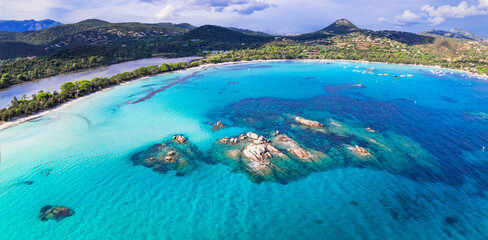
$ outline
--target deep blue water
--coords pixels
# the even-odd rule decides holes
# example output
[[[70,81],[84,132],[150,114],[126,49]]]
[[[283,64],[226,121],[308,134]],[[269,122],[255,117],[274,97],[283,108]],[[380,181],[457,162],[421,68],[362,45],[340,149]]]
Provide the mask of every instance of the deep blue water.
[[[95,94],[51,114],[0,132],[1,155],[0,172],[0,239],[335,239],[488,239],[488,149],[483,152],[483,146],[488,146],[488,82],[453,71],[420,67],[342,62],[303,62],[288,61],[234,64],[195,69],[153,77]],[[313,164],[296,162],[284,169],[285,175],[256,180],[243,166],[242,162],[234,162],[221,154],[223,147],[216,143],[217,139],[251,131],[267,136],[277,130],[293,138],[303,147],[328,156]],[[134,165],[133,156],[149,151],[153,145],[169,141],[174,134],[183,134],[204,154],[193,161],[192,169],[182,174],[175,171],[159,173],[141,165]],[[60,221],[41,222],[38,216],[40,209],[47,205],[64,205],[76,211],[74,215]],[[323,131],[300,127],[293,119],[296,115],[324,123]],[[373,157],[364,160],[351,153],[349,146],[359,145],[369,150]],[[220,120],[228,127],[214,132],[210,124]],[[33,185],[25,185],[24,181],[33,181]],[[375,133],[365,131],[369,126]]]

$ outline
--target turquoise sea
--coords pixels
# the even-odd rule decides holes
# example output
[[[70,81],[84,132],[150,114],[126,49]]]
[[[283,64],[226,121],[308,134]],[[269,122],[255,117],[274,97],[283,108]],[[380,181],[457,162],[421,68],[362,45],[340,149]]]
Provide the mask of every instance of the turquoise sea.
[[[483,152],[483,146],[488,147],[488,81],[467,76],[460,72],[435,68],[346,62],[279,61],[269,62],[230,64],[189,70],[147,78],[103,92],[94,94],[41,118],[0,131],[1,160],[0,167],[0,239],[10,240],[45,239],[398,239],[488,239],[488,148]],[[294,166],[268,178],[256,178],[248,172],[242,162],[227,159],[217,139],[251,131],[267,137],[276,130],[291,137],[304,148],[322,153],[325,157],[314,163],[292,162]],[[201,158],[193,160],[191,169],[183,172],[169,171],[162,173],[134,163],[134,156],[170,139],[174,134],[182,134],[202,152]],[[74,210],[76,214],[60,221],[40,221],[38,212],[46,205],[66,206]],[[324,124],[323,131],[301,127],[294,119],[297,115]],[[346,147],[356,145],[364,147],[372,156],[363,160]],[[229,127],[214,132],[210,124],[219,120]]]

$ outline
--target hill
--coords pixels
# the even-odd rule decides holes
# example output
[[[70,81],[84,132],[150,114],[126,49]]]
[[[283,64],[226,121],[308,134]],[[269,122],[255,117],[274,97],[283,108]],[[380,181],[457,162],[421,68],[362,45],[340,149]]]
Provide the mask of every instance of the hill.
[[[179,40],[184,41],[190,41],[196,46],[195,44],[204,45],[209,49],[225,49],[247,47],[252,46],[256,46],[268,42],[274,38],[270,36],[260,36],[252,35],[233,30],[228,28],[211,25],[205,25],[190,31],[179,38]]]
[[[361,31],[362,29],[359,28],[347,19],[340,19],[323,29],[318,32],[320,32],[324,33],[339,34],[344,34]]]
[[[130,23],[110,23],[105,21],[94,19],[89,19],[78,23],[55,26],[50,28],[38,31],[16,32],[0,32],[0,59],[4,59],[20,57],[47,55],[57,51],[82,46],[122,46],[139,45],[152,41],[164,41],[176,36],[180,36],[189,31],[188,29],[177,25],[169,26],[154,24]],[[28,48],[13,48],[10,46],[20,46],[28,44]]]
[[[487,43],[488,42],[488,38],[483,36],[472,33],[469,32],[461,29],[451,29],[450,32],[454,34],[460,35],[473,40]]]
[[[198,27],[192,25],[188,23],[182,23],[178,24],[170,23],[159,23],[155,25],[157,25],[167,27],[176,27],[185,29],[192,30]]]
[[[364,30],[359,28],[347,19],[340,19],[326,27],[318,31],[313,32],[290,37],[290,39],[297,40],[307,41],[311,41],[321,39],[327,39],[339,35],[344,35],[356,32],[366,32],[369,30]]]
[[[421,33],[423,34],[427,34],[440,36],[445,37],[462,39],[475,40],[471,38],[464,35],[455,33],[448,31],[432,29],[431,29],[423,32]]]
[[[263,32],[250,30],[249,29],[245,29],[230,27],[228,27],[228,29],[242,33],[255,36],[268,37],[272,36],[268,34]]]
[[[0,20],[0,31],[20,32],[29,31],[36,31],[52,27],[59,25],[61,25],[62,24],[53,20],[47,19],[45,20],[38,21],[34,20],[23,20],[19,21],[15,20]]]
[[[486,43],[488,43],[488,38],[483,36],[471,33],[465,30],[459,29],[454,29],[454,28],[449,31],[439,30],[437,30],[433,29],[422,32],[421,34],[428,35],[432,35],[445,37],[450,38],[463,39],[481,42]]]

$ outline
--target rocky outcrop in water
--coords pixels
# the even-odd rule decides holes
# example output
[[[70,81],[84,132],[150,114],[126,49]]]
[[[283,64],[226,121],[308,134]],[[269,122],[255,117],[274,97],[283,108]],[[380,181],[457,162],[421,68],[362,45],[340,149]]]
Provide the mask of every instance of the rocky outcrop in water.
[[[328,157],[324,154],[313,150],[309,150],[302,147],[294,140],[286,135],[275,132],[271,134],[272,139],[268,139],[264,136],[253,132],[249,132],[235,137],[226,137],[218,140],[214,146],[212,152],[212,159],[217,162],[221,162],[225,164],[230,165],[239,170],[247,173],[252,180],[256,182],[267,181],[275,181],[283,183],[287,183],[302,177],[308,174],[310,170],[321,165],[321,160]]]
[[[318,128],[323,127],[323,124],[322,124],[317,121],[316,121],[305,119],[301,117],[297,116],[295,119],[297,122],[305,126],[313,128]]]
[[[286,150],[295,156],[301,159],[307,159],[313,157],[313,155],[307,150],[303,148],[294,140],[285,135],[280,135],[276,137],[275,138],[274,142],[282,146],[286,147]]]
[[[349,146],[348,149],[349,149],[355,153],[360,155],[361,156],[368,156],[372,154],[367,150],[364,148],[357,145],[353,146],[355,147]]]
[[[199,151],[197,147],[190,142],[187,138],[182,135],[175,135],[172,139],[159,144],[155,144],[148,149],[137,153],[132,156],[131,159],[135,165],[142,165],[152,169],[157,172],[164,173],[175,170],[177,175],[183,175],[193,170],[196,166],[196,160],[202,157],[203,153]]]
[[[376,133],[376,131],[368,127],[366,128],[365,129],[365,130],[371,133]]]
[[[212,131],[216,131],[221,129],[225,127],[220,120],[218,121],[216,122],[218,123],[213,124],[212,129]]]
[[[182,144],[186,143],[187,139],[187,138],[182,135],[177,135],[173,136],[173,141],[174,139],[177,143]]]
[[[63,206],[52,206],[48,205],[44,207],[43,207],[40,212],[39,217],[42,221],[54,220],[59,221],[67,217],[68,217],[72,216],[75,212],[71,209]]]

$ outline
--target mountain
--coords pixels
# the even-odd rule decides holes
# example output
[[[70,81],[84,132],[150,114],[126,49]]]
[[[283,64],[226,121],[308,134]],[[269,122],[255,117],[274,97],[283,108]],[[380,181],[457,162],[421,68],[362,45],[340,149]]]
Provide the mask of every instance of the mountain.
[[[339,19],[327,27],[319,31],[325,33],[323,32],[334,34],[344,34],[361,31],[362,30],[348,20],[346,19]]]
[[[383,37],[409,45],[416,45],[433,43],[435,39],[434,37],[421,35],[413,33],[408,32],[396,31],[386,30],[376,32],[375,33]]]
[[[45,20],[40,21],[32,20],[24,20],[20,21],[12,20],[0,20],[0,31],[20,32],[29,31],[36,31],[52,27],[59,25],[61,25],[62,24],[53,20],[47,19]]]
[[[461,39],[465,39],[470,40],[482,42],[488,42],[488,38],[475,34],[469,32],[465,30],[459,29],[452,29],[448,31],[432,29],[424,32],[422,33],[427,34],[436,35],[445,37]]]
[[[428,34],[435,35],[452,38],[465,39],[472,40],[474,40],[470,38],[460,34],[450,32],[450,31],[439,30],[433,29],[428,30],[421,33],[425,34]]]
[[[188,23],[182,23],[178,24],[170,23],[159,23],[155,25],[157,25],[167,27],[175,27],[182,28],[190,30],[192,30],[198,27],[192,25]]]
[[[228,27],[228,29],[242,33],[255,36],[268,37],[272,36],[268,34],[263,32],[250,30],[248,29],[243,29],[231,27]]]
[[[326,27],[318,31],[287,37],[294,40],[305,41],[315,40],[329,38],[338,35],[343,35],[356,32],[369,32],[369,30],[364,30],[359,28],[347,19],[340,19]]]
[[[252,35],[244,33],[227,28],[218,26],[210,25],[205,25],[192,30],[179,38],[182,41],[202,42],[206,44],[211,48],[218,47],[225,49],[229,49],[235,47],[240,47],[244,46],[257,45],[268,42],[273,39],[273,37],[267,36],[260,36]]]
[[[474,40],[482,42],[488,42],[488,38],[483,36],[472,33],[469,32],[461,29],[454,29],[454,28],[450,30],[451,33],[461,35]]]
[[[96,19],[90,19],[72,24],[60,25],[37,31],[15,32],[0,32],[0,59],[44,55],[49,54],[55,51],[81,46],[106,46],[139,45],[144,44],[140,41],[165,41],[174,37],[180,36],[189,31],[188,29],[177,26],[163,26],[156,24],[128,23],[112,23]],[[10,46],[24,46],[21,48],[13,48]]]

